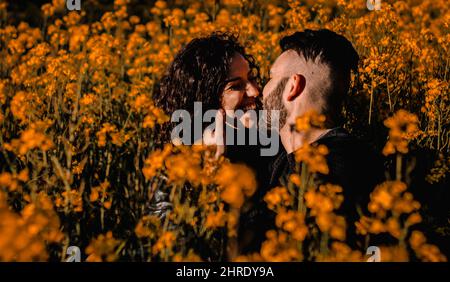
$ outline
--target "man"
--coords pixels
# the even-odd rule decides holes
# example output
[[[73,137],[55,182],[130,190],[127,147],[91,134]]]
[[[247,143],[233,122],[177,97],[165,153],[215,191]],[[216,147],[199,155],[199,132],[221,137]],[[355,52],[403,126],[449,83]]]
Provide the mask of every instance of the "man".
[[[341,114],[343,101],[349,89],[351,71],[356,70],[359,58],[357,53],[350,42],[345,38],[331,31],[324,29],[320,30],[306,30],[285,37],[279,42],[283,51],[273,64],[270,71],[270,78],[263,91],[264,106],[266,110],[280,110],[280,128],[279,132],[282,144],[284,148],[272,162],[269,169],[270,178],[267,190],[281,184],[280,179],[287,179],[289,175],[295,171],[295,161],[294,152],[306,144],[318,145],[323,144],[328,148],[329,152],[326,158],[329,170],[327,175],[319,174],[317,178],[319,183],[333,183],[343,187],[344,201],[339,212],[345,216],[349,229],[350,240],[352,240],[354,223],[359,217],[357,209],[364,209],[367,205],[370,193],[376,184],[383,180],[383,167],[379,157],[372,152],[364,143],[359,141],[342,128],[342,119]],[[325,128],[312,128],[307,132],[299,132],[294,129],[296,118],[305,114],[311,110],[326,117]],[[274,227],[269,222],[274,215],[266,211],[259,216],[259,220],[253,219],[255,226],[259,225],[258,235],[254,234],[254,243],[247,250],[252,251],[256,250],[263,239],[265,231]]]

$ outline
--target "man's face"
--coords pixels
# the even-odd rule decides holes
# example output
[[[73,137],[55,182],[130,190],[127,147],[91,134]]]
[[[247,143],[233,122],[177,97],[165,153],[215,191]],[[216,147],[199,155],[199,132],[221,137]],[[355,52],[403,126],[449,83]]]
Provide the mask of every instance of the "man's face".
[[[284,127],[287,121],[289,113],[290,103],[287,103],[285,95],[287,91],[287,86],[290,80],[289,65],[290,60],[292,60],[295,55],[292,51],[286,51],[279,56],[271,67],[269,75],[269,80],[265,86],[263,90],[263,97],[264,109],[268,111],[274,110],[279,111],[279,125],[280,129]],[[269,111],[267,121],[269,128],[271,122],[270,113]]]

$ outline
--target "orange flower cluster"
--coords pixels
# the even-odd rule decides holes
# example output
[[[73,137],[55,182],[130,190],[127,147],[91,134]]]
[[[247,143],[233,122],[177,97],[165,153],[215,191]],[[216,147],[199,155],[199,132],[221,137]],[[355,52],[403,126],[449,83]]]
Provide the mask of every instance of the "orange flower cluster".
[[[96,202],[100,200],[101,205],[106,209],[110,209],[112,204],[112,198],[110,194],[106,191],[109,188],[110,184],[107,180],[98,186],[94,187],[91,189],[91,193],[89,198],[91,202]]]
[[[223,210],[224,206],[220,204],[219,210],[216,212],[213,211],[208,213],[204,224],[205,228],[214,228],[221,227],[225,226],[227,219],[227,213]]]
[[[144,237],[153,238],[157,233],[157,231],[161,224],[160,223],[160,219],[155,216],[143,216],[145,217],[141,218],[137,225],[136,224],[135,231],[136,235],[141,238]]]
[[[393,154],[397,152],[405,154],[408,152],[408,144],[410,140],[418,136],[419,132],[419,126],[418,128],[419,121],[417,116],[408,112],[404,110],[400,110],[394,114],[394,116],[387,119],[384,121],[385,126],[389,128],[389,138],[383,150],[383,154],[386,155]]]
[[[314,111],[309,111],[304,115],[296,118],[295,125],[296,130],[300,132],[306,132],[312,128],[312,127],[321,128],[323,127],[326,119],[325,115],[321,115]]]
[[[172,155],[167,158],[165,162],[165,165],[167,169],[168,183],[170,184],[174,184],[178,186],[183,185],[186,181],[196,186],[200,184],[202,179],[201,172],[201,154],[189,154],[187,150],[180,153],[181,154]]]
[[[413,231],[409,240],[410,244],[412,248],[416,253],[419,259],[423,261],[430,262],[446,262],[447,258],[443,255],[441,253],[437,247],[433,245],[426,243],[426,239],[423,233],[419,231]]]
[[[305,224],[305,215],[294,211],[282,211],[277,214],[275,222],[277,227],[287,232],[292,235],[292,238],[298,241],[303,241],[308,233],[308,229]]]
[[[81,195],[79,191],[77,190],[71,190],[69,191],[65,191],[61,193],[61,197],[56,198],[55,202],[55,206],[60,209],[68,210],[72,210],[76,212],[82,212],[83,210],[83,200]]]
[[[364,215],[356,225],[358,232],[364,235],[369,233],[376,234],[388,232],[395,238],[399,239],[405,234],[400,223],[400,216],[403,214],[409,214],[409,215],[405,222],[405,228],[421,222],[421,216],[417,212],[420,207],[418,202],[413,200],[412,194],[406,191],[407,187],[405,183],[398,181],[388,181],[377,186],[371,195],[371,200],[368,206],[369,212],[373,213],[376,217],[372,218],[365,217]]]
[[[168,145],[161,149],[155,149],[155,127],[169,120],[167,113],[156,107],[152,99],[158,81],[180,47],[193,38],[215,31],[239,32],[239,40],[256,60],[264,80],[271,64],[280,53],[279,39],[302,28],[327,28],[343,35],[351,41],[361,58],[357,73],[351,75],[349,102],[344,111],[345,127],[351,132],[384,122],[390,133],[383,151],[385,155],[408,153],[410,143],[442,154],[426,179],[435,184],[446,178],[450,165],[447,156],[450,113],[448,76],[449,66],[447,58],[450,49],[449,6],[446,0],[427,0],[383,1],[380,11],[367,11],[366,0],[294,1],[273,0],[175,1],[159,0],[147,7],[127,0],[116,0],[107,9],[89,0],[83,5],[101,11],[97,19],[90,13],[65,10],[65,0],[52,0],[41,7],[43,25],[34,27],[25,21],[15,22],[23,16],[13,14],[6,1],[0,1],[0,157],[0,194],[3,200],[0,213],[0,260],[46,260],[49,256],[46,251],[47,229],[58,230],[57,215],[39,205],[40,197],[54,198],[56,208],[64,217],[81,219],[75,224],[62,224],[61,231],[91,247],[86,250],[90,261],[117,260],[123,254],[138,260],[200,260],[191,246],[179,246],[177,229],[168,231],[168,221],[189,225],[197,236],[207,240],[220,228],[228,228],[228,236],[235,237],[240,208],[245,207],[246,199],[255,192],[256,183],[250,170],[223,160],[215,161],[213,149],[200,146],[187,147]],[[264,261],[318,260],[337,261],[359,261],[361,253],[340,242],[344,237],[345,221],[333,213],[343,200],[339,188],[328,185],[316,187],[310,173],[328,174],[326,159],[329,150],[323,146],[306,145],[295,153],[300,170],[291,175],[287,184],[271,190],[264,198],[270,209],[277,212],[278,230],[271,231],[260,253],[236,259]],[[382,247],[382,261],[408,260],[411,256],[405,246],[408,242],[420,260],[443,261],[443,256],[418,233],[410,233],[408,228],[421,221],[420,207],[401,181],[403,172],[401,158],[397,160],[397,181],[383,183],[374,190],[369,207],[372,216],[363,217],[357,224],[360,234],[373,235],[387,232],[404,245]],[[174,208],[164,223],[144,213],[157,188],[169,193]],[[325,117],[310,112],[296,120],[296,128],[301,134],[324,125]],[[128,241],[132,229],[150,254],[143,259],[128,243],[121,247],[119,242]],[[94,230],[114,230],[114,234],[94,234],[90,239],[82,233],[85,222],[100,222]],[[304,257],[303,237],[320,241],[319,250],[313,250],[309,257]],[[38,217],[34,226],[29,213],[47,214],[48,222]],[[57,235],[48,236],[62,247]],[[33,252],[22,251],[30,245]]]
[[[399,245],[395,246],[385,246],[381,249],[382,255],[382,261],[406,261],[410,258],[405,246],[406,242],[405,240],[408,235],[408,231],[410,227],[422,221],[422,217],[419,213],[420,204],[414,200],[412,194],[406,191],[407,187],[405,183],[398,181],[388,181],[377,186],[371,195],[371,200],[368,206],[369,211],[375,216],[371,217],[363,216],[356,224],[357,230],[361,235],[387,233],[400,241]],[[411,247],[414,251],[419,259],[426,261],[446,261],[445,256],[440,253],[439,249],[435,246],[430,244],[426,244],[425,236],[419,231],[414,230],[411,234],[409,241]]]
[[[329,254],[320,254],[318,258],[317,257],[317,261],[322,262],[362,262],[364,261],[364,257],[362,253],[361,252],[356,250],[352,250],[349,246],[344,243],[337,241],[336,241],[331,244],[331,248]]]
[[[208,184],[212,182],[213,173],[211,165],[214,162],[212,152],[213,148],[201,145],[195,145],[191,147],[185,146],[174,146],[167,144],[163,150],[157,149],[149,155],[145,161],[145,165],[142,171],[145,177],[149,179],[157,175],[157,171],[164,171],[166,175],[168,183],[180,186],[187,182],[195,186]]]
[[[262,245],[261,249],[260,256],[263,261],[274,262],[281,262],[298,261],[302,259],[302,255],[297,246],[296,241],[290,240],[288,234],[282,232],[278,232],[274,230],[266,232],[267,239]]]
[[[0,174],[0,187],[7,188],[10,192],[17,191],[21,192],[21,187],[19,183],[21,182],[25,182],[29,180],[29,175],[28,177],[29,172],[28,169],[24,169],[17,174],[16,173],[12,173],[4,172]]]
[[[264,200],[267,204],[269,208],[276,211],[279,210],[283,209],[292,205],[293,203],[293,199],[286,188],[282,186],[278,187],[276,187],[271,190],[265,195]]]
[[[144,167],[142,171],[144,175],[147,179],[150,179],[154,177],[161,168],[162,170],[164,163],[165,159],[169,156],[172,151],[172,146],[170,145],[166,145],[163,150],[157,149],[155,150],[149,155],[145,161],[145,163]]]
[[[24,155],[28,152],[34,149],[39,149],[45,152],[49,150],[53,147],[53,143],[51,139],[46,136],[45,134],[34,129],[29,129],[22,132],[20,138],[12,140],[9,144],[4,144],[5,149],[16,153],[19,155]]]
[[[196,254],[191,250],[190,250],[187,255],[183,256],[183,255],[178,253],[174,255],[173,260],[173,262],[202,262],[202,261],[201,257]]]
[[[222,190],[221,194],[221,198],[227,203],[236,208],[240,208],[243,204],[246,197],[250,197],[256,190],[256,180],[253,173],[249,168],[244,165],[238,164],[224,164],[220,169],[217,174],[215,180],[216,182]]]
[[[324,174],[328,174],[329,171],[325,156],[328,154],[328,148],[324,145],[318,145],[318,146],[307,144],[305,144],[295,152],[295,158],[296,162],[303,163],[307,165],[309,171],[312,173],[316,172]]]
[[[328,153],[328,148],[324,145],[320,145],[310,144],[305,142],[300,148],[295,151],[295,160],[299,163],[304,163],[307,167],[309,172],[314,173],[316,172],[324,174],[328,174],[329,171],[327,166],[325,157]],[[307,141],[309,133],[310,135],[312,129],[317,128],[323,128],[326,117],[317,113],[316,111],[309,111],[303,115],[296,118],[295,129],[302,134],[302,138]],[[296,179],[294,177],[293,181],[297,183],[296,185],[300,186],[300,178]],[[296,176],[294,174],[291,178]]]
[[[168,252],[170,253],[172,252],[172,248],[176,239],[176,235],[172,232],[168,231],[162,234],[158,239],[156,243],[152,248],[152,250],[155,254],[159,254],[164,252]]]
[[[131,138],[131,136],[123,131],[118,131],[115,125],[113,125],[109,123],[104,123],[100,131],[96,133],[98,140],[98,146],[103,148],[106,144],[107,140],[107,136],[109,135],[111,139],[111,143],[118,146],[121,146]]]
[[[105,235],[101,234],[95,239],[94,239],[86,249],[86,253],[88,256],[85,261],[92,262],[104,262],[102,261],[111,262],[117,260],[118,251],[120,251],[120,240],[115,239],[111,231],[108,231]]]
[[[375,188],[371,195],[371,201],[368,207],[370,212],[375,213],[379,217],[385,217],[387,212],[390,210],[397,214],[410,213],[419,209],[421,204],[413,200],[412,194],[406,191],[407,187],[405,183],[397,181],[389,181],[380,185]]]
[[[21,262],[34,261],[46,261],[48,258],[47,243],[61,243],[64,238],[64,234],[59,229],[59,218],[53,209],[52,202],[45,193],[40,193],[34,197],[33,201],[25,206],[20,215],[9,210],[7,203],[6,194],[0,191],[0,225],[0,261],[17,261]]]
[[[342,241],[345,240],[346,234],[346,224],[344,216],[339,216],[333,213],[333,211],[339,208],[343,201],[342,188],[336,185],[326,184],[327,185],[322,185],[316,190],[309,189],[305,195],[306,204],[310,210],[310,215],[315,217],[316,222],[321,231],[329,233],[331,237]]]

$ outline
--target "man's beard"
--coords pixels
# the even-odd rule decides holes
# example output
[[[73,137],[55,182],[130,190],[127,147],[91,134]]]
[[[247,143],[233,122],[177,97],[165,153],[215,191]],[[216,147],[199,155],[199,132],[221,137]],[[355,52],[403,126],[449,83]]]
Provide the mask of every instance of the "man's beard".
[[[283,77],[278,83],[274,90],[273,90],[263,102],[264,110],[266,110],[266,125],[268,129],[272,129],[272,119],[270,111],[275,110],[279,112],[279,128],[281,129],[286,124],[287,114],[287,110],[283,103],[283,93],[287,83],[289,81],[289,77]]]

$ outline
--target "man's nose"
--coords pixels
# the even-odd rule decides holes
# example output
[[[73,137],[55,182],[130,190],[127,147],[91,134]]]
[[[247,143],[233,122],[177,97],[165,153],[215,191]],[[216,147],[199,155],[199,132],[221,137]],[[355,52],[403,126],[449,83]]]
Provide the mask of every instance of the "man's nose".
[[[260,91],[258,87],[258,86],[253,83],[249,83],[249,85],[247,87],[246,93],[248,97],[255,97],[259,96]]]

